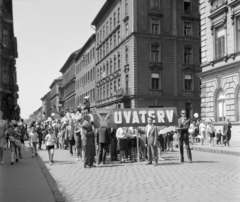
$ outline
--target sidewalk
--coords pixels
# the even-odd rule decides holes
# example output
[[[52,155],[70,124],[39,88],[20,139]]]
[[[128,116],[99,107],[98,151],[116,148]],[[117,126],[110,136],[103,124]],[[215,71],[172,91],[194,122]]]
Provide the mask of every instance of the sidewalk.
[[[14,165],[10,165],[11,161],[11,155],[9,147],[8,149],[4,151],[4,165],[0,165],[0,201],[3,202],[64,202],[64,199],[57,188],[55,182],[48,171],[43,165],[42,161],[39,156],[31,159],[31,152],[22,151],[23,159],[20,159],[18,163],[14,163]]]
[[[204,143],[202,146],[201,143],[194,143],[193,148],[193,150],[197,151],[208,152],[222,154],[233,155],[240,156],[240,141],[230,141],[230,147],[224,146],[223,147],[219,146],[213,146],[215,147],[209,146],[209,142],[208,139],[205,139]]]

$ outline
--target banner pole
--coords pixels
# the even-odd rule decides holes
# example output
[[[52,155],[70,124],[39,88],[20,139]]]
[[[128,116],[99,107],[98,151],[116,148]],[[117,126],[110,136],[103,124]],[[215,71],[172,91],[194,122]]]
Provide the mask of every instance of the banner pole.
[[[139,137],[138,133],[139,135],[138,131],[138,127],[136,127],[137,143],[137,151],[138,165],[140,163],[140,159],[139,148]]]

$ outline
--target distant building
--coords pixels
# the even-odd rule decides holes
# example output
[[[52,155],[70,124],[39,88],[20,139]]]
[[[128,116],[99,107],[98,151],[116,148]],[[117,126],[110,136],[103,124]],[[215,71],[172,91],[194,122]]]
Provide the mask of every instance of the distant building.
[[[200,72],[200,29],[199,2],[191,0],[174,1],[164,0],[107,0],[91,24],[96,27],[96,64],[97,108],[121,108],[154,107],[177,107],[179,113],[182,108],[186,108],[189,118],[196,112],[200,113],[200,84],[199,79],[196,74]]]
[[[201,22],[201,37],[202,73],[198,74],[202,81],[201,94],[202,99],[201,102],[201,113],[203,118],[207,121],[211,119],[214,121],[216,126],[222,127],[224,122],[229,119],[233,126],[233,137],[240,137],[239,130],[240,132],[240,61],[240,0],[200,0]]]
[[[48,92],[48,93],[41,98],[42,102],[42,120],[46,120],[47,118],[51,116],[51,91]]]
[[[51,92],[51,105],[50,110],[51,108],[52,113],[56,113],[59,114],[62,109],[63,105],[62,104],[62,96],[63,96],[60,90],[62,83],[62,76],[60,76],[60,77],[54,80],[50,86]]]
[[[75,58],[76,79],[75,83],[76,95],[76,106],[78,106],[82,104],[84,99],[84,97],[89,97],[90,106],[90,110],[91,110],[95,109],[96,105],[96,71],[95,64],[96,66],[95,59],[95,42],[96,38],[94,33],[84,45],[78,53]]]
[[[12,0],[0,0],[0,44],[1,42],[0,51],[0,109],[4,114],[3,119],[13,120],[11,119],[20,120],[20,108],[17,102],[18,98],[18,93],[19,89],[17,83],[16,59],[18,57],[17,48],[17,40],[14,34],[13,17]]]
[[[63,92],[63,103],[64,111],[68,110],[72,110],[76,108],[75,101],[76,94],[75,89],[75,73],[76,75],[75,68],[75,63],[74,59],[80,50],[80,49],[71,54],[63,66],[60,70],[60,71],[62,74],[62,85],[61,89]]]

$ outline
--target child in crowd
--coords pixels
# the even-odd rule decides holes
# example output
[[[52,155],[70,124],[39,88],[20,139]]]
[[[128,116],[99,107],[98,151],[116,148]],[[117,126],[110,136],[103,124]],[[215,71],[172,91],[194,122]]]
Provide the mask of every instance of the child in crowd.
[[[221,142],[222,136],[222,135],[221,131],[220,129],[216,135],[216,144],[218,147],[219,142],[222,146]]]
[[[56,137],[54,133],[53,134],[53,130],[52,128],[48,128],[48,133],[45,138],[47,151],[48,151],[49,159],[49,163],[50,165],[55,162],[53,160],[54,152],[54,146],[56,142]]]
[[[38,135],[36,131],[35,127],[32,127],[29,135],[29,144],[31,148],[32,156],[33,159],[35,154],[36,157],[37,155],[37,149],[38,139]]]

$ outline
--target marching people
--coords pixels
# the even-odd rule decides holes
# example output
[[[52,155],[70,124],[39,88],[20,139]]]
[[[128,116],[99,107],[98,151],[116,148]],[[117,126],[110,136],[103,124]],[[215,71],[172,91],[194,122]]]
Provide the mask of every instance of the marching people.
[[[4,112],[0,111],[0,163],[3,164],[4,164],[3,159],[4,151],[5,139],[6,133],[8,126],[7,127],[7,122],[2,119],[3,113]]]
[[[53,130],[56,137],[56,148],[60,149],[58,148],[60,148],[59,141],[59,136],[61,136],[61,121],[59,120],[56,121],[58,122],[54,125]]]
[[[147,165],[152,164],[152,161],[155,160],[155,167],[158,163],[157,146],[158,133],[157,130],[156,126],[154,126],[153,121],[153,117],[149,116],[148,119],[148,124],[145,128],[145,133],[147,137],[147,143],[148,157],[148,161]]]
[[[181,111],[181,115],[182,117],[178,119],[178,125],[179,129],[177,129],[179,133],[180,137],[179,138],[179,146],[180,158],[180,162],[183,163],[184,161],[183,147],[183,143],[185,143],[186,151],[187,149],[187,154],[189,162],[190,163],[192,163],[192,157],[189,142],[189,135],[188,131],[190,124],[190,118],[189,120],[186,116],[186,110],[184,109],[182,110]]]
[[[93,164],[94,160],[95,143],[94,141],[95,137],[94,132],[91,125],[90,120],[90,116],[85,114],[83,123],[81,125],[81,129],[80,129],[82,137],[82,143],[84,154],[84,168],[90,168],[94,166]]]
[[[32,127],[30,132],[29,135],[29,144],[31,148],[32,156],[33,159],[35,155],[36,157],[37,155],[37,145],[39,140],[38,136],[38,132],[37,134],[35,127]]]
[[[56,142],[56,137],[54,133],[53,134],[53,130],[50,126],[50,128],[48,128],[48,133],[45,138],[46,144],[47,149],[49,157],[49,163],[51,166],[53,162],[54,163],[53,159],[54,155],[54,146]]]
[[[99,165],[102,162],[104,165],[106,162],[106,157],[107,149],[110,143],[110,135],[108,129],[105,125],[102,125],[101,127],[97,129],[96,136],[96,142],[98,146],[97,157],[97,163],[95,164]]]

